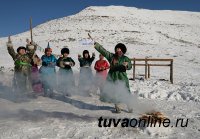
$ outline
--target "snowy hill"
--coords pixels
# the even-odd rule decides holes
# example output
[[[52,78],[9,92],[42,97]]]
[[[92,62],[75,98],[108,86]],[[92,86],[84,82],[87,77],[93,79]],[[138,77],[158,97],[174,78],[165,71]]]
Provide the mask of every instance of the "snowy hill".
[[[141,80],[130,81],[131,89],[132,93],[137,94],[141,100],[148,104],[149,100],[156,104],[155,108],[164,112],[173,119],[177,117],[190,118],[190,127],[185,128],[173,128],[173,133],[167,131],[167,135],[161,135],[161,137],[180,138],[197,138],[199,134],[198,124],[200,123],[199,119],[200,85],[200,62],[199,58],[200,52],[200,13],[195,12],[177,11],[166,11],[139,9],[131,7],[115,6],[110,6],[106,7],[89,7],[74,15],[49,21],[33,28],[33,39],[44,49],[49,41],[55,54],[59,54],[64,45],[70,47],[71,57],[75,59],[76,65],[73,69],[76,75],[79,71],[79,64],[76,56],[85,49],[98,54],[92,46],[85,46],[81,45],[80,41],[88,38],[87,33],[91,34],[97,42],[101,44],[107,49],[113,52],[114,46],[119,42],[125,43],[128,49],[127,55],[132,58],[134,57],[139,58],[149,57],[156,58],[174,58],[174,84],[164,81],[158,79],[169,79],[169,69],[160,67],[151,68],[152,77],[146,81],[142,80],[143,77],[137,77]],[[7,38],[0,38],[0,65],[5,67],[1,80],[0,93],[3,93],[0,97],[0,113],[4,112],[6,114],[0,114],[0,130],[2,138],[13,135],[11,138],[60,138],[64,137],[73,138],[102,138],[131,138],[134,136],[140,138],[153,138],[153,134],[145,131],[136,131],[132,129],[110,128],[99,128],[97,125],[97,118],[104,115],[108,117],[138,117],[138,111],[132,114],[123,113],[118,116],[109,111],[111,104],[106,104],[99,101],[97,96],[89,97],[81,97],[77,96],[61,101],[60,99],[54,100],[41,97],[27,102],[16,104],[5,95],[6,89],[10,87],[11,82],[12,72],[7,72],[13,65],[12,59],[7,53],[6,44]],[[11,36],[15,48],[21,45],[25,45],[26,38],[30,38],[30,33],[28,31],[23,33]],[[144,68],[137,68],[137,74],[144,74]],[[129,70],[128,74],[131,79],[132,71]],[[38,50],[37,53],[41,56],[43,53]],[[92,128],[95,133],[89,132]],[[25,126],[20,128],[20,125]],[[14,126],[11,124],[15,122]]]

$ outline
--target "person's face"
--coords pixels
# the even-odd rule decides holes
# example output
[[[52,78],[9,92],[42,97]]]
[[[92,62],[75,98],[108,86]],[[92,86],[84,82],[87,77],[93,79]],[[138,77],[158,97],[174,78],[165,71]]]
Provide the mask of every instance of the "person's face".
[[[104,56],[103,55],[99,55],[100,60],[103,60],[104,58]]]
[[[88,58],[89,56],[88,52],[87,54],[86,52],[84,55],[85,58]]]
[[[63,56],[64,57],[68,57],[69,54],[68,53],[64,53]]]
[[[50,51],[49,49],[46,53],[47,56],[50,56],[52,53],[51,49]]]
[[[22,49],[20,49],[19,52],[20,55],[22,55],[26,54],[26,50]]]
[[[120,48],[117,48],[116,51],[116,53],[118,56],[122,56],[123,54],[123,53]]]

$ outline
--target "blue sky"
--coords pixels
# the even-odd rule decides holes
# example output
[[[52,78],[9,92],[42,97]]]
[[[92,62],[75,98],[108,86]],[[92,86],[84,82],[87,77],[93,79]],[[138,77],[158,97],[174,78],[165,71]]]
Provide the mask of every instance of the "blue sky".
[[[174,10],[195,11],[200,12],[200,0],[0,0],[0,37],[17,34],[25,31],[29,29],[29,18],[32,17],[33,19],[33,26],[35,26],[45,22],[46,21],[74,14],[85,8],[89,6],[97,6],[120,5],[141,8],[156,10]]]

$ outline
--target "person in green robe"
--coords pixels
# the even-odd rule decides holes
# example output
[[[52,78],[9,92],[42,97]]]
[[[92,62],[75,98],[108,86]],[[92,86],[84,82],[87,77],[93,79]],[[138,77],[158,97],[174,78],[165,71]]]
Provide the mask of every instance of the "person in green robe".
[[[69,96],[73,95],[71,94],[72,92],[72,88],[75,87],[75,82],[73,74],[72,68],[75,64],[74,60],[70,57],[69,56],[70,51],[69,50],[68,48],[63,48],[61,51],[62,57],[60,57],[57,61],[57,66],[61,68],[59,68],[58,77],[58,89],[62,92],[64,96]]]
[[[108,60],[110,64],[110,67],[107,78],[108,83],[106,83],[102,92],[101,91],[100,99],[103,101],[115,103],[115,108],[117,113],[121,112],[121,110],[119,106],[119,103],[123,102],[124,104],[123,95],[127,97],[127,96],[131,95],[130,93],[129,80],[126,72],[127,70],[131,70],[132,66],[131,60],[126,56],[125,55],[127,49],[125,45],[121,43],[118,43],[115,47],[115,53],[112,53],[106,50],[103,46],[96,42],[94,43],[94,48]],[[128,107],[129,112],[132,112],[132,108]],[[112,93],[110,93],[108,92],[113,92],[113,89],[116,92]],[[120,85],[122,89],[119,88]],[[114,89],[117,88],[119,89]]]

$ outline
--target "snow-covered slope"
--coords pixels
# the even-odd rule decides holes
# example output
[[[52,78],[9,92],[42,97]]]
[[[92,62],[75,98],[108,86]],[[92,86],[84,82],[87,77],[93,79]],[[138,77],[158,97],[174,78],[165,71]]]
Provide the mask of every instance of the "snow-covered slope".
[[[172,118],[177,117],[183,117],[191,119],[190,126],[185,129],[181,128],[173,129],[175,131],[168,137],[183,138],[192,137],[196,138],[199,134],[198,123],[199,119],[200,83],[200,62],[199,58],[200,52],[200,13],[195,12],[177,11],[156,11],[119,6],[110,6],[106,7],[89,7],[74,15],[53,20],[37,26],[33,30],[33,40],[45,49],[49,41],[55,54],[59,54],[62,47],[67,45],[70,49],[71,57],[75,59],[76,65],[73,69],[75,73],[79,73],[79,67],[77,55],[85,49],[98,54],[92,46],[84,46],[79,43],[83,38],[88,38],[87,33],[90,33],[96,41],[103,45],[107,49],[113,52],[114,46],[119,42],[125,43],[128,49],[127,55],[132,58],[134,57],[139,58],[149,57],[156,58],[174,58],[174,84],[164,81],[158,79],[169,79],[169,69],[161,67],[153,67],[151,70],[151,78],[146,81],[141,76],[137,75],[138,79],[135,81],[130,81],[131,89],[132,93],[137,94],[142,101],[155,101],[157,109],[163,111]],[[54,138],[69,137],[79,138],[83,137],[88,138],[100,137],[121,138],[132,138],[133,134],[140,138],[151,137],[150,134],[127,129],[115,128],[108,129],[102,128],[98,129],[96,117],[104,115],[108,117],[115,117],[116,115],[108,112],[108,109],[95,110],[95,106],[108,107],[112,105],[99,102],[97,97],[85,98],[74,96],[73,101],[81,105],[74,108],[74,105],[68,104],[68,99],[64,101],[51,100],[41,97],[30,102],[24,102],[15,106],[16,110],[12,114],[10,108],[16,104],[7,100],[3,100],[8,97],[2,97],[0,101],[3,111],[10,114],[11,123],[7,122],[6,115],[0,115],[0,123],[5,126],[0,126],[0,132],[5,133],[1,136],[4,138],[8,135],[13,135],[13,137],[22,138],[30,137],[35,138],[50,137]],[[0,66],[4,66],[6,71],[14,66],[12,59],[7,53],[6,44],[7,38],[0,38]],[[28,31],[23,33],[11,36],[16,48],[21,45],[25,45],[26,38],[30,38],[30,33]],[[7,74],[13,74],[5,72],[6,75],[2,76],[0,90],[5,93],[5,88],[10,86]],[[122,117],[126,116],[132,118],[138,116],[136,111],[133,115],[124,113],[116,117]],[[34,123],[34,118],[43,118],[47,117],[46,121],[38,122]],[[144,74],[144,68],[137,67],[136,73],[139,74]],[[81,110],[87,105],[86,101],[94,106],[90,107],[86,110]],[[22,119],[19,123],[12,127],[12,121],[16,121]],[[21,118],[17,119],[13,118],[20,113]],[[91,128],[98,134],[93,134],[90,132]],[[129,70],[128,74],[131,79],[132,71]],[[41,56],[43,53],[38,50],[37,53]],[[22,124],[26,128],[20,128],[16,130]],[[43,135],[42,132],[44,132],[53,135]],[[23,115],[30,118],[24,120]],[[80,122],[73,122],[80,118]],[[8,108],[3,106],[8,104]],[[40,116],[35,116],[35,112]],[[27,126],[31,130],[26,130]],[[48,126],[49,131],[45,130]],[[8,82],[4,83],[6,78]],[[163,135],[164,138],[169,135]],[[61,117],[57,116],[61,113]]]

